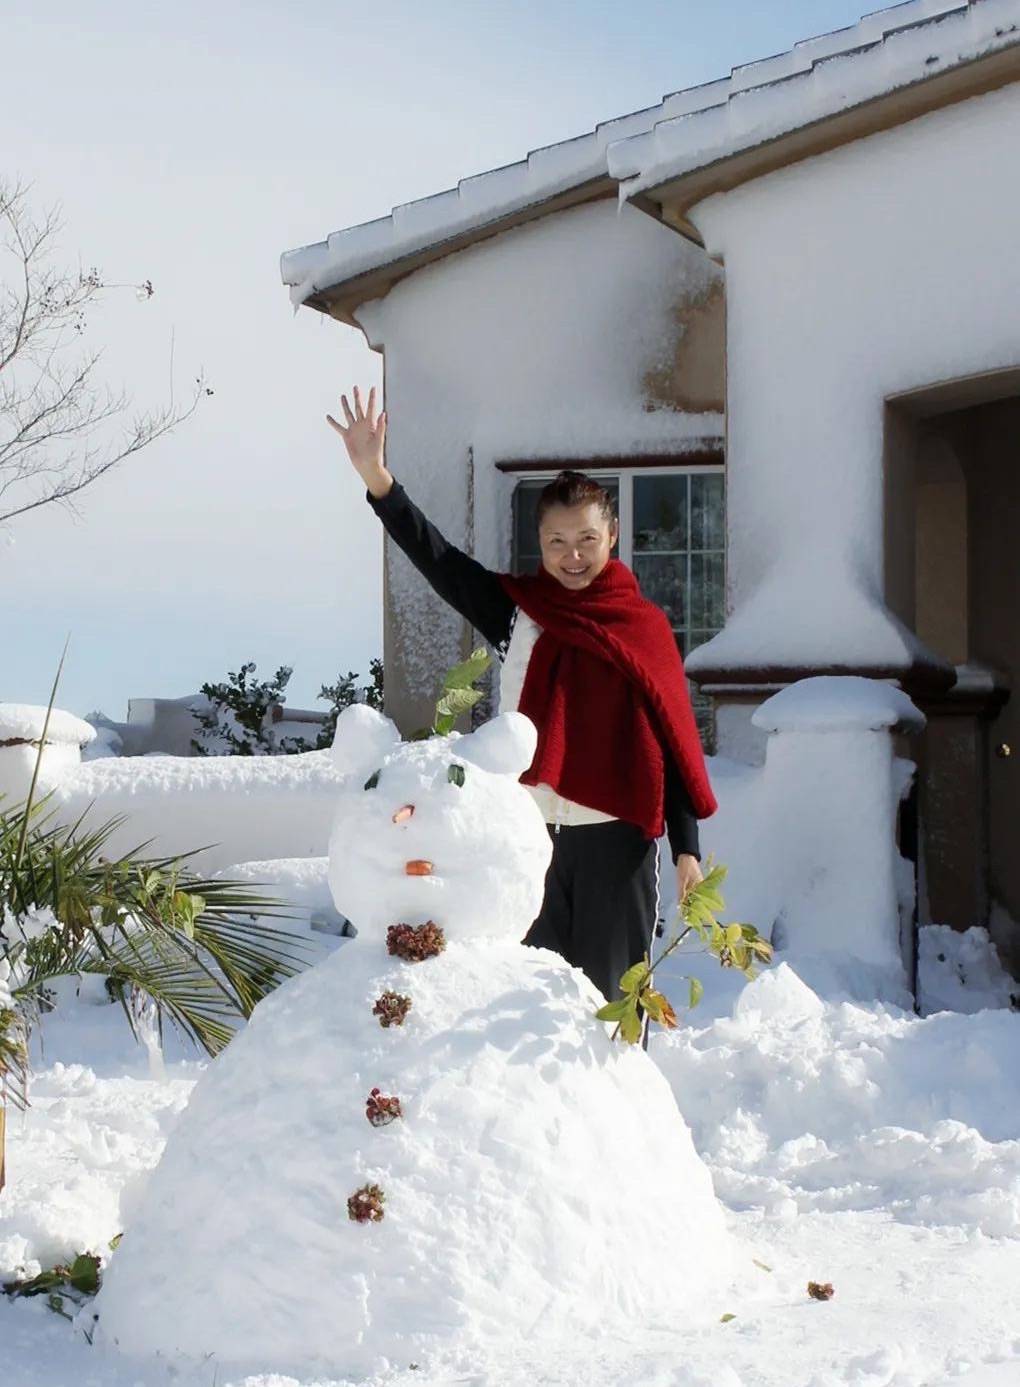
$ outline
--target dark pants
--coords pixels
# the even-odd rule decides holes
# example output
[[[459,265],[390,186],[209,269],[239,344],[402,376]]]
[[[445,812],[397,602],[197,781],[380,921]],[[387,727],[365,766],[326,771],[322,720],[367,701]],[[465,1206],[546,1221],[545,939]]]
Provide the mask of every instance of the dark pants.
[[[550,948],[586,974],[610,1001],[620,996],[619,977],[649,952],[657,918],[657,844],[634,825],[618,820],[609,822],[549,829],[554,852],[547,875],[542,909],[523,940],[527,946]]]

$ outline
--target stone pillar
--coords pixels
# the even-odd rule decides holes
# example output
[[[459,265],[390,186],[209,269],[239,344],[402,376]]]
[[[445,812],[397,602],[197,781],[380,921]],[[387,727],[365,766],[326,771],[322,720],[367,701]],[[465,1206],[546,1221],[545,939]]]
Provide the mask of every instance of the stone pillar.
[[[778,948],[797,954],[850,956],[870,966],[902,978],[901,934],[905,909],[912,904],[904,898],[905,866],[896,842],[897,807],[910,779],[894,750],[894,733],[920,730],[925,720],[908,697],[892,684],[854,676],[818,676],[799,681],[767,700],[753,715],[754,725],[768,735],[764,771],[763,814],[768,817],[768,838],[776,860],[781,904],[773,938]]]

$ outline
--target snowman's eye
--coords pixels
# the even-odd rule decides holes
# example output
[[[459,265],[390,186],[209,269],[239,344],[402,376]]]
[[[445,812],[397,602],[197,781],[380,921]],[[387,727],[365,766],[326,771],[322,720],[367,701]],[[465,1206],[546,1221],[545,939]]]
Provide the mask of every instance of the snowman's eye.
[[[365,783],[363,787],[366,791],[377,787],[379,782],[380,772],[378,769],[369,778]]]
[[[448,781],[460,787],[464,786],[465,780],[465,770],[463,766],[456,763],[449,765],[447,777]]]

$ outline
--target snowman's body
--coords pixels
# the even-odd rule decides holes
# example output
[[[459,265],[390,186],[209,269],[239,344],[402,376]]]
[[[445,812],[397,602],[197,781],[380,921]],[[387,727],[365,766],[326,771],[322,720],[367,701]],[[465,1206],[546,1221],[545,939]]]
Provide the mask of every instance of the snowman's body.
[[[607,1329],[617,1319],[688,1320],[729,1279],[731,1247],[710,1182],[663,1076],[641,1050],[614,1044],[594,1013],[603,999],[583,975],[554,954],[518,943],[538,909],[551,846],[541,815],[515,777],[531,759],[534,731],[518,714],[505,715],[473,735],[402,744],[391,724],[361,707],[341,718],[334,751],[347,776],[330,845],[330,880],[339,909],[358,926],[358,938],[269,997],[196,1087],[111,1266],[98,1303],[102,1333],[125,1351],[209,1358],[237,1370],[307,1370],[334,1377],[420,1361],[438,1346],[491,1347],[522,1334]],[[436,957],[409,963],[386,952],[386,926],[432,921],[443,927],[448,947]],[[385,1194],[382,1221],[356,1222],[348,1214],[348,1196],[371,1184]],[[365,1116],[372,1089],[400,1099],[403,1116],[377,1128]],[[384,1028],[372,1007],[386,991],[412,999],[405,1021]]]

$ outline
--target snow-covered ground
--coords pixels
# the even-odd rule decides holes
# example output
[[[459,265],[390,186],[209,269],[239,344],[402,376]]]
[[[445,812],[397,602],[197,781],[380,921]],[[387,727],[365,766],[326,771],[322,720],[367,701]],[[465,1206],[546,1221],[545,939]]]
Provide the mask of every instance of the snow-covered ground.
[[[818,997],[782,961],[743,991],[725,974],[689,1027],[653,1040],[653,1053],[671,1083],[741,1245],[761,1263],[759,1283],[728,1309],[735,1318],[697,1327],[635,1324],[631,1335],[575,1338],[569,1325],[540,1347],[522,1341],[512,1358],[448,1357],[425,1370],[404,1368],[374,1383],[511,1387],[637,1384],[641,1387],[893,1387],[1004,1387],[1020,1382],[1020,1018],[1008,1005],[1012,986],[990,958],[982,931],[962,936],[935,927],[922,940],[922,979],[927,1005],[957,1007],[920,1017],[893,1007]],[[0,1274],[29,1271],[85,1249],[103,1252],[128,1215],[203,1064],[170,1043],[163,1073],[132,1041],[115,1007],[67,999],[47,1021],[28,1115],[10,1120],[8,1187],[0,1198]],[[0,1303],[0,1381],[7,1387],[78,1383],[98,1387],[229,1387],[222,1371],[186,1378],[156,1366],[146,1372],[96,1347],[39,1299]],[[635,1277],[673,1276],[671,1248],[657,1244],[654,1191],[636,1207]],[[298,1378],[270,1374],[233,1380],[236,1387],[296,1387]],[[807,1281],[831,1282],[836,1294],[826,1303],[808,1298]]]

